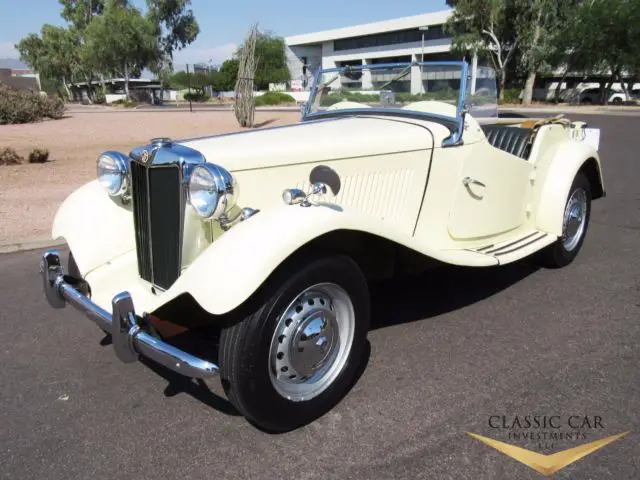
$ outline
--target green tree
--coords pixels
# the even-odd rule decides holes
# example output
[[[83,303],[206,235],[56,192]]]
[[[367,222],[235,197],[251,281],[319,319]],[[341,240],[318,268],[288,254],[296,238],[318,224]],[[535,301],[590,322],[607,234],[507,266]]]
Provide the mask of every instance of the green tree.
[[[149,65],[149,69],[155,74],[157,80],[160,85],[160,96],[159,100],[161,105],[163,102],[165,88],[169,88],[173,71],[172,63],[166,54],[159,52],[158,58]]]
[[[146,0],[148,9],[147,16],[155,26],[158,44],[161,51],[160,56],[161,60],[151,65],[151,70],[156,76],[160,82],[161,87],[160,102],[162,103],[164,87],[173,69],[173,54],[175,50],[181,49],[195,41],[199,32],[199,26],[192,11],[189,7],[191,0]]]
[[[232,90],[235,88],[238,77],[238,70],[240,67],[240,63],[236,57],[223,62],[218,71],[218,76],[217,87],[221,90],[227,92]]]
[[[487,52],[492,64],[498,75],[499,81],[499,99],[503,101],[507,72],[513,62],[518,43],[514,21],[515,17],[516,7],[513,0],[447,0],[447,5],[454,7],[453,15],[449,19],[445,27],[453,36],[453,51],[464,54],[471,52],[481,56],[483,52]]]
[[[239,68],[239,63],[238,59],[229,59],[224,61],[217,73],[217,88],[223,91],[229,91],[234,90],[238,74]]]
[[[147,0],[148,11],[147,15],[150,20],[156,25],[160,48],[172,59],[174,51],[185,47],[195,41],[200,31],[199,26],[192,10],[188,8],[192,0]]]
[[[640,70],[640,53],[638,47],[640,40],[640,2],[636,0],[585,0],[580,2],[576,1],[571,12],[570,21],[565,22],[567,35],[558,35],[559,48],[565,52],[564,60],[571,70],[588,75],[598,74],[609,79],[600,81],[601,101],[607,103],[611,85],[618,80],[624,89],[627,89],[623,76],[626,71],[636,76]]]
[[[152,64],[158,59],[159,50],[155,27],[153,23],[143,16],[139,10],[133,7],[123,7],[114,1],[109,1],[106,6],[102,15],[93,19],[86,30],[86,40],[89,54],[108,71],[116,72],[125,78],[125,98],[130,99],[129,81],[133,73],[138,72]]]
[[[286,53],[286,45],[283,38],[276,36],[269,32],[258,32],[255,48],[255,54],[257,61],[257,67],[254,81],[255,85],[258,90],[264,90],[268,89],[270,83],[280,83],[289,81],[291,79],[287,64]],[[240,46],[234,55],[237,60],[240,56],[243,46]]]
[[[563,15],[561,15],[561,3],[568,4],[571,0],[516,0],[515,28],[518,41],[520,56],[520,68],[525,72],[526,78],[522,101],[523,105],[531,105],[533,89],[538,71],[543,65],[551,60],[554,54],[553,45],[557,40],[558,33],[564,33]]]
[[[91,22],[94,16],[101,15],[105,7],[105,0],[59,0],[60,5],[64,8],[61,13],[62,18],[66,20],[76,29],[80,32],[83,32]]]
[[[40,36],[32,33],[20,41],[16,46],[22,60],[36,70],[41,76],[62,84],[66,95],[70,97],[68,83],[72,78],[77,70],[80,60],[78,55],[79,49],[79,39],[75,31],[46,24],[42,27]]]

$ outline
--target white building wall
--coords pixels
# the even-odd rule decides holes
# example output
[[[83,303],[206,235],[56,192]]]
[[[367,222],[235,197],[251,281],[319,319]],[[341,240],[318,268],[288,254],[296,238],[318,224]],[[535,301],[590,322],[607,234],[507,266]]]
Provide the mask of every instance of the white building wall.
[[[292,80],[299,80],[303,78],[303,58],[307,58],[307,77],[311,77],[314,72],[322,65],[322,45],[304,45],[302,46],[287,46],[286,52],[288,65]]]
[[[288,63],[292,79],[300,78],[302,74],[302,65],[301,58],[307,56],[309,63],[313,65],[311,74],[316,72],[316,65],[325,69],[334,68],[347,61],[358,61],[365,65],[370,60],[391,57],[409,57],[413,60],[420,61],[423,51],[425,55],[447,53],[451,51],[451,38],[444,38],[424,41],[424,47],[421,41],[402,44],[377,46],[357,49],[334,51],[334,40],[417,28],[421,26],[434,26],[444,24],[451,14],[451,10],[443,11],[391,20],[295,36],[286,38]],[[370,72],[366,72],[363,76],[363,88],[367,88],[371,83]],[[410,90],[421,91],[420,82],[419,77],[415,86]]]

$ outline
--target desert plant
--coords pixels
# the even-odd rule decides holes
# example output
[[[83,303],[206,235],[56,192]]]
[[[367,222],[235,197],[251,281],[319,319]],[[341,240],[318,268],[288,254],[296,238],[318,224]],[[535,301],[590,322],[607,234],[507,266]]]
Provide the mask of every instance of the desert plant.
[[[36,148],[30,152],[28,159],[29,159],[29,163],[47,163],[49,156],[49,151],[46,149],[42,149]]]
[[[23,159],[13,148],[7,147],[0,151],[0,165],[14,165],[22,163]]]
[[[250,29],[243,45],[240,49],[238,75],[235,87],[235,97],[234,112],[238,122],[241,127],[252,127],[254,122],[255,104],[255,99],[253,95],[254,87],[254,82],[257,65],[257,60],[255,56],[255,49],[258,33],[257,24],[254,24]]]
[[[292,96],[285,93],[279,92],[268,92],[264,94],[255,98],[255,105],[258,106],[276,105],[287,104],[295,104],[296,100]]]
[[[48,96],[40,99],[43,103],[43,115],[51,119],[59,119],[63,117],[65,109],[64,103],[62,99],[56,96]]]
[[[58,119],[62,117],[65,109],[63,101],[59,98],[43,96],[34,92],[17,90],[17,89],[9,86],[0,84],[0,124],[14,124],[29,123],[39,121],[46,117],[54,119]]]

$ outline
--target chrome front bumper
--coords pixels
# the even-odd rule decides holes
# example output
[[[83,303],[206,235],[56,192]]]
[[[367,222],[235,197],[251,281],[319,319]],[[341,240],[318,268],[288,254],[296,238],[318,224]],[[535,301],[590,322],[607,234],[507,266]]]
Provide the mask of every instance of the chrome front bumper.
[[[86,283],[65,274],[60,262],[60,257],[56,249],[43,254],[40,266],[45,296],[52,307],[58,309],[64,308],[67,303],[81,311],[105,332],[111,335],[114,348],[118,358],[127,363],[136,361],[139,356],[144,356],[176,372],[191,378],[208,378],[219,374],[219,366],[190,354],[169,344],[142,330],[139,317],[135,314],[132,298],[128,292],[123,292],[115,296],[112,301],[112,314],[92,302],[82,290],[86,290]]]

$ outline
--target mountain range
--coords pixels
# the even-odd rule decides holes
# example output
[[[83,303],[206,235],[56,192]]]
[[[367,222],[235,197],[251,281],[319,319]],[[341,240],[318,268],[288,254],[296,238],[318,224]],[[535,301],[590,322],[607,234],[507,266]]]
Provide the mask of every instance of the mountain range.
[[[29,68],[26,64],[18,59],[12,58],[0,58],[0,68],[21,69],[25,69]]]

